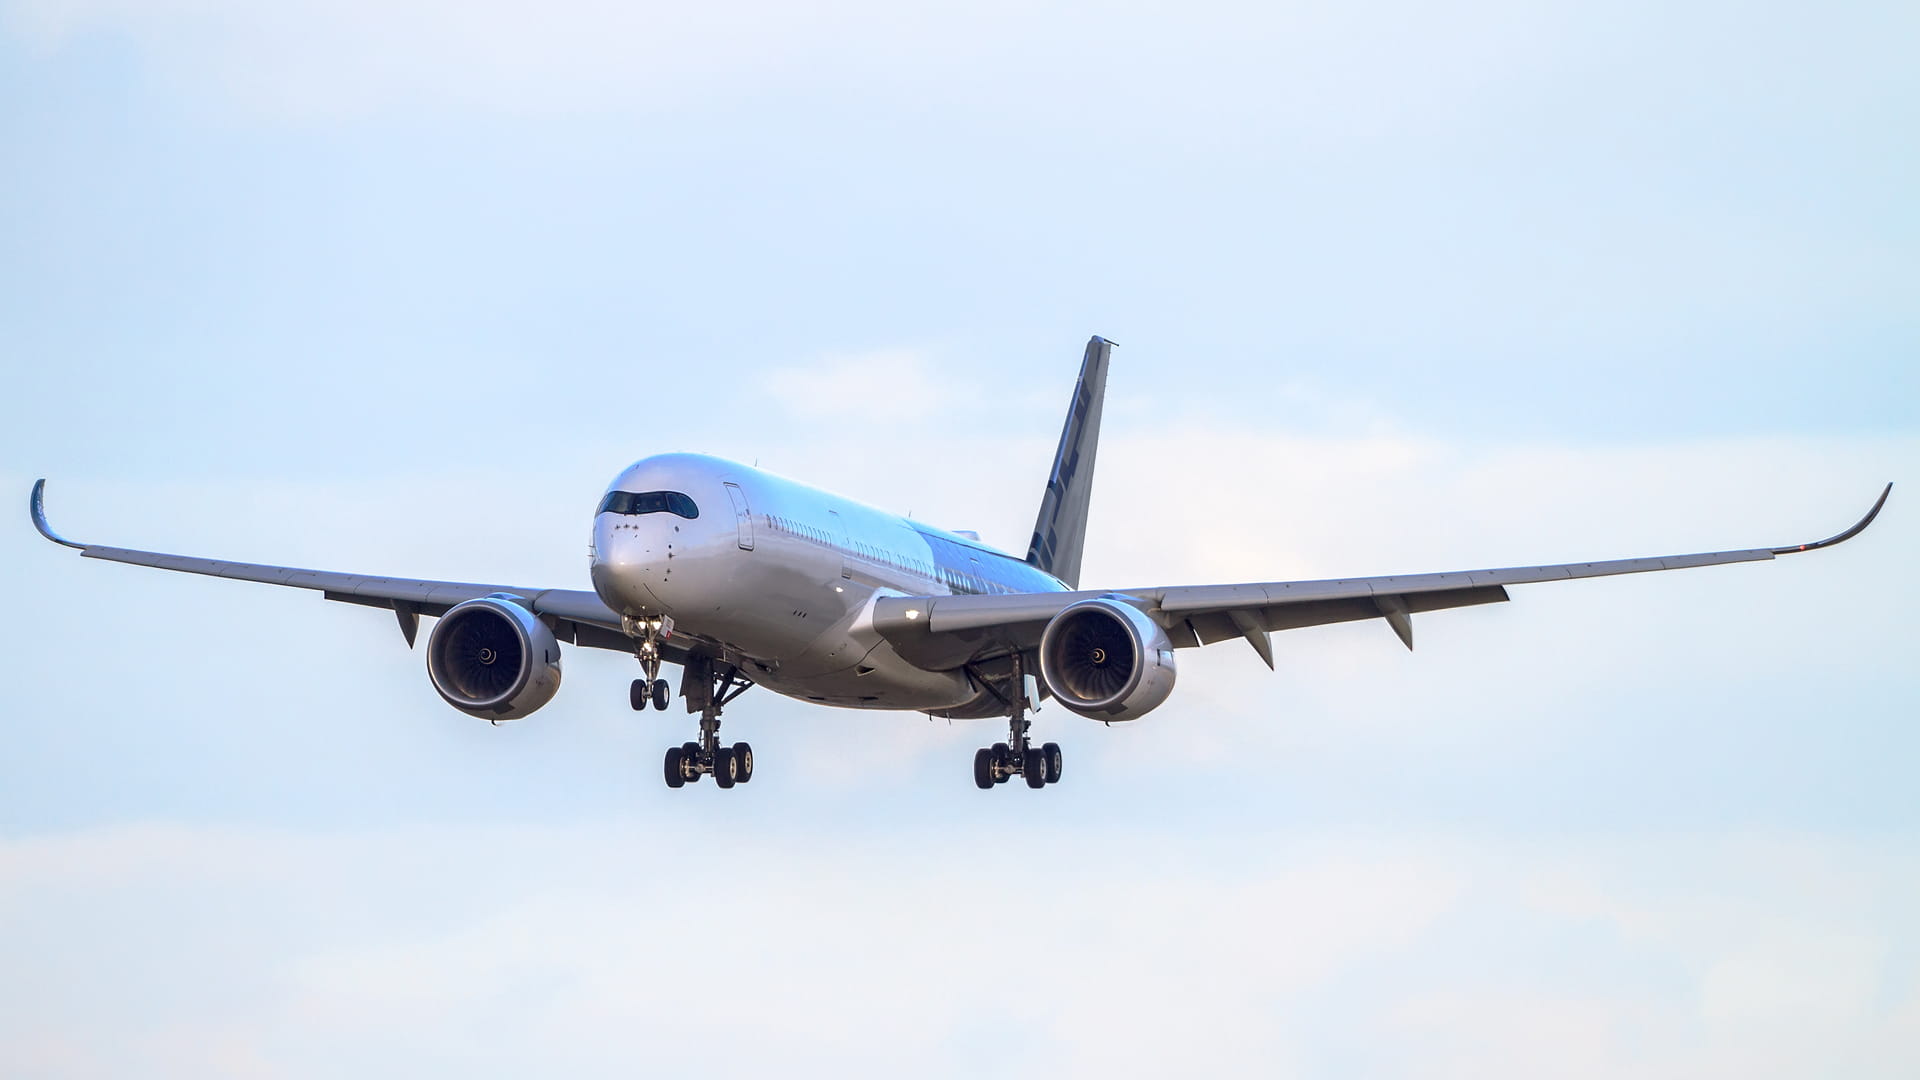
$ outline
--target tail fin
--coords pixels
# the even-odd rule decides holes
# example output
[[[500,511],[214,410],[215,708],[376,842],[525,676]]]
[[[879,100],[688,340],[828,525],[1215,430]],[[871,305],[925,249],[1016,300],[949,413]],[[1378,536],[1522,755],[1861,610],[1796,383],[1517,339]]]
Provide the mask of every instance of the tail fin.
[[[1026,559],[1028,563],[1059,578],[1070,587],[1078,587],[1108,367],[1112,343],[1096,335],[1089,342]]]

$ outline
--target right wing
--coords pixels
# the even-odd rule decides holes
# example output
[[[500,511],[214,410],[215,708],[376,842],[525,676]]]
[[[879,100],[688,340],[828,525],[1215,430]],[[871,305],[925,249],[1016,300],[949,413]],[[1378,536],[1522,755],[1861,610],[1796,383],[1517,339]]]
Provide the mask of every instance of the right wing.
[[[1103,596],[1138,606],[1158,623],[1176,648],[1194,647],[1232,638],[1245,638],[1271,668],[1270,631],[1382,617],[1406,646],[1412,648],[1412,614],[1508,600],[1505,586],[1756,561],[1833,546],[1861,532],[1873,521],[1890,495],[1889,483],[1866,515],[1851,527],[1825,540],[1791,546],[1581,563],[1331,580],[994,595],[963,595],[883,598],[875,604],[874,627],[905,659],[929,668],[943,669],[1037,647],[1047,622],[1072,603]]]
[[[560,639],[577,645],[626,651],[634,644],[621,630],[621,619],[594,592],[385,577],[237,562],[86,544],[70,540],[53,531],[44,514],[44,478],[33,486],[29,508],[36,529],[48,540],[80,551],[83,557],[182,572],[320,591],[325,599],[394,610],[409,645],[415,641],[420,616],[439,616],[461,602],[498,593],[512,594],[545,619]],[[675,640],[673,646],[662,646],[667,659],[677,663],[684,659],[684,641]]]

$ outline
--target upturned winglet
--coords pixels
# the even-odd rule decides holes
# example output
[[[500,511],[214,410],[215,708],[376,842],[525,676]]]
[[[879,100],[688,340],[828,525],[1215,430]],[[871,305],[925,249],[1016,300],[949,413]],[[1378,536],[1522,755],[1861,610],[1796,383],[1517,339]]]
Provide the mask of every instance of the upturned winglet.
[[[45,479],[38,479],[33,487],[30,499],[30,512],[35,526],[42,536],[51,541],[72,548],[85,550],[86,545],[71,541],[54,532],[49,525],[44,512],[44,495]]]
[[[1888,483],[1871,509],[1856,523],[1846,530],[1826,539],[1804,544],[1772,549],[1772,554],[1781,555],[1814,550],[1836,545],[1849,539],[1866,529],[1875,519],[1889,497],[1893,483]]]

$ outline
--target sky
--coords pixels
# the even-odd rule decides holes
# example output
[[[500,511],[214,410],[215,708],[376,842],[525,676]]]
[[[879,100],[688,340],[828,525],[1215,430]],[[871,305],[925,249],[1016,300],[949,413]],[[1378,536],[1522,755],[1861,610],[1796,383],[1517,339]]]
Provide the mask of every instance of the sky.
[[[1430,571],[1804,543],[1844,528],[1895,480],[1879,523],[1841,548],[1772,562],[1512,589],[1512,603],[1422,616],[1411,654],[1378,622],[1282,633],[1273,673],[1237,641],[1182,653],[1176,695],[1150,717],[1110,728],[1043,707],[1036,732],[1066,747],[1061,785],[974,790],[970,754],[1005,730],[744,696],[723,731],[756,746],[753,785],[666,790],[658,760],[692,723],[626,707],[629,657],[571,649],[554,703],[497,729],[445,707],[388,616],[297,592],[81,560],[37,537],[19,503],[0,548],[13,614],[0,633],[9,696],[0,765],[0,1072],[12,1078],[614,1075],[680,1068],[717,1076],[1042,1075],[1905,1077],[1920,1072],[1920,747],[1913,486],[1920,467],[1920,11],[1909,4],[1028,4],[354,0],[0,0],[0,491],[46,477],[54,525],[81,540],[308,567],[582,589],[590,511],[630,460],[674,449],[726,455],[1022,551],[1087,336],[1117,340],[1084,579],[1116,587]]]

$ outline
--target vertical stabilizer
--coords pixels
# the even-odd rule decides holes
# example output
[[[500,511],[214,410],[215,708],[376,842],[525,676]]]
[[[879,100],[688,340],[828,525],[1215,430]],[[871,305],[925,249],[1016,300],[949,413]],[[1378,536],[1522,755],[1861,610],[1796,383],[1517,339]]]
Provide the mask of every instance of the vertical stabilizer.
[[[1096,335],[1088,342],[1083,364],[1040,509],[1026,561],[1064,581],[1069,587],[1078,588],[1107,374],[1112,343]]]

